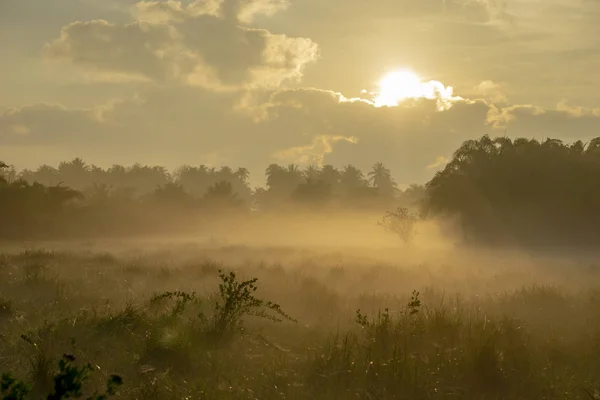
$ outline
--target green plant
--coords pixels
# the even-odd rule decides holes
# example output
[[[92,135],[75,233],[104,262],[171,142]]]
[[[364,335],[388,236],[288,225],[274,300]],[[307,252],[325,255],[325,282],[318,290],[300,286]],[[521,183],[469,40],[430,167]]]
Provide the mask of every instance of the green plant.
[[[166,292],[159,294],[153,296],[150,301],[150,305],[157,305],[167,300],[176,300],[174,305],[170,310],[170,316],[175,317],[181,315],[185,309],[188,304],[199,303],[199,300],[196,296],[194,292],[190,293],[179,291],[172,292]]]
[[[59,371],[53,378],[54,383],[52,392],[46,396],[46,400],[59,400],[71,398],[81,398],[83,395],[83,384],[89,377],[93,369],[89,363],[81,367],[74,366],[75,356],[65,354],[59,362]],[[23,382],[15,379],[9,374],[3,374],[0,383],[0,393],[2,396],[2,400],[25,400],[30,393],[31,389]],[[105,400],[116,394],[117,389],[123,382],[121,377],[117,375],[111,375],[106,384],[106,388],[104,393],[95,392],[93,395],[86,397],[86,400]]]
[[[89,363],[81,367],[74,366],[75,357],[71,355],[64,355],[59,362],[60,371],[54,378],[54,390],[52,394],[47,397],[47,400],[59,400],[72,397],[77,398],[82,397],[82,392],[83,384],[89,377],[94,368]],[[99,394],[97,392],[85,399],[89,400],[104,400],[111,396],[114,396],[118,387],[122,385],[122,378],[117,375],[111,375],[106,384],[106,389],[105,393]]]
[[[413,315],[419,313],[422,303],[419,297],[420,293],[417,291],[413,291],[412,294],[411,299],[407,305],[407,308],[410,315]]]
[[[267,319],[277,323],[286,320],[294,322],[298,322],[282,310],[279,304],[257,298],[254,294],[257,290],[256,282],[256,278],[239,282],[234,271],[226,274],[219,269],[219,276],[222,281],[219,286],[219,293],[220,301],[216,302],[209,332],[217,338],[221,339],[229,336],[235,332],[243,330],[242,321],[245,316],[254,316]]]
[[[2,374],[0,381],[0,395],[2,395],[2,400],[23,400],[29,392],[28,386],[23,382],[19,381],[12,377],[10,373]]]

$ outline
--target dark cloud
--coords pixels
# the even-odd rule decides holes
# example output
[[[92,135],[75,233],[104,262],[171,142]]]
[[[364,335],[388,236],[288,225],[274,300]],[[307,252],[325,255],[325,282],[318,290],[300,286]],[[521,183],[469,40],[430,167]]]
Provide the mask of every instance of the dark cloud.
[[[9,109],[0,114],[0,145],[17,146],[46,145],[50,146],[59,145],[63,146],[69,143],[87,143],[92,145],[95,134],[101,131],[100,122],[97,116],[93,110],[70,110],[60,105],[40,103],[28,106]]]
[[[229,15],[231,6],[245,19],[259,12],[271,13],[280,6],[274,1],[227,1],[220,3],[195,2],[186,6],[176,1],[139,3],[136,7],[139,20],[123,25],[112,24],[102,20],[73,23],[63,28],[60,37],[47,45],[45,54],[49,59],[66,60],[96,74],[102,80],[149,80],[161,82],[175,82],[219,90],[238,90],[242,88],[253,88],[276,87],[289,80],[296,80],[301,77],[305,66],[317,59],[317,45],[309,39],[289,37],[283,34],[273,34],[267,30],[239,26],[239,17]]]
[[[381,160],[392,169],[401,183],[422,182],[431,177],[433,164],[450,155],[464,140],[488,134],[492,136],[503,135],[506,128],[507,135],[544,138],[548,136],[585,140],[597,134],[596,128],[600,122],[600,111],[562,105],[559,109],[549,110],[534,106],[516,105],[499,109],[483,100],[455,100],[449,110],[439,111],[435,100],[414,100],[395,107],[375,107],[366,101],[350,100],[338,93],[315,89],[285,90],[243,104],[235,94],[209,92],[191,88],[160,89],[142,98],[113,102],[88,110],[70,110],[59,106],[39,105],[10,110],[0,117],[0,139],[3,145],[26,147],[45,144],[66,153],[83,156],[98,164],[129,163],[134,161],[162,163],[172,167],[185,163],[199,163],[217,159],[228,164],[246,166],[258,174],[271,162],[308,164],[313,163],[354,164],[364,169]],[[42,153],[38,162],[45,161]],[[252,118],[257,112],[261,118]]]
[[[137,22],[125,25],[117,25],[101,20],[85,22],[75,22],[63,28],[60,37],[49,44],[46,48],[45,55],[51,59],[68,60],[75,64],[101,73],[121,75],[129,75],[133,79],[165,80],[175,78],[178,73],[178,66],[185,61],[185,55],[183,60],[178,59],[177,48],[178,35],[174,28],[168,25]]]

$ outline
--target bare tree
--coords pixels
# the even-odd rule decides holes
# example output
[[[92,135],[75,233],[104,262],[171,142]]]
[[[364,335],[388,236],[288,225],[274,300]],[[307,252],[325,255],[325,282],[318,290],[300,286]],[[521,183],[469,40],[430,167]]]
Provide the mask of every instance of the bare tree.
[[[396,235],[406,244],[410,244],[414,238],[415,232],[415,226],[418,219],[416,215],[409,212],[408,208],[399,207],[394,211],[388,211],[381,221],[378,222],[378,225],[383,227],[386,231]]]

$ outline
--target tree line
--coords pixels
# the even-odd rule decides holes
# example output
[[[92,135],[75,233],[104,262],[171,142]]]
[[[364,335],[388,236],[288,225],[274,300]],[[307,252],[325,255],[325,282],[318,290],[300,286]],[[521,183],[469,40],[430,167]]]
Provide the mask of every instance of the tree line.
[[[162,167],[135,165],[130,167],[116,166],[106,169],[88,165],[78,158],[61,164],[56,168],[45,165],[34,171],[17,171],[2,162],[0,182],[0,236],[11,230],[23,230],[24,234],[50,224],[58,218],[74,219],[73,226],[86,220],[92,227],[109,226],[116,220],[130,222],[126,225],[150,226],[155,218],[172,219],[174,213],[186,217],[192,212],[213,216],[224,210],[225,214],[284,209],[290,211],[301,209],[320,210],[348,209],[381,211],[402,210],[394,215],[408,215],[404,209],[412,207],[411,220],[417,212],[420,219],[450,218],[457,222],[462,239],[469,243],[500,245],[595,245],[600,239],[600,138],[569,143],[554,139],[539,140],[523,138],[491,137],[486,135],[477,140],[467,140],[455,151],[451,161],[424,186],[414,185],[403,191],[399,189],[389,169],[377,162],[367,174],[350,164],[340,169],[330,165],[301,168],[296,165],[283,166],[272,163],[266,170],[266,187],[252,189],[249,184],[249,172],[245,168],[184,166],[171,173]]]
[[[218,169],[205,166],[184,166],[171,173],[164,167],[135,164],[129,167],[117,165],[106,169],[86,164],[81,158],[61,163],[55,168],[44,164],[35,170],[18,171],[4,163],[0,165],[0,217],[5,222],[0,229],[0,236],[26,236],[31,231],[45,231],[52,225],[64,232],[70,223],[70,231],[78,232],[77,221],[84,222],[95,229],[104,226],[107,231],[116,220],[129,226],[148,227],[158,219],[174,222],[191,213],[209,218],[223,212],[242,214],[252,211],[291,210],[300,208],[313,210],[358,208],[379,209],[398,203],[416,205],[424,192],[424,187],[415,185],[404,191],[398,189],[389,169],[379,162],[366,174],[350,164],[340,170],[328,164],[322,167],[312,166],[302,169],[296,165],[281,166],[273,163],[266,170],[266,187],[251,189],[249,182],[249,171],[243,167],[235,169],[225,166]]]

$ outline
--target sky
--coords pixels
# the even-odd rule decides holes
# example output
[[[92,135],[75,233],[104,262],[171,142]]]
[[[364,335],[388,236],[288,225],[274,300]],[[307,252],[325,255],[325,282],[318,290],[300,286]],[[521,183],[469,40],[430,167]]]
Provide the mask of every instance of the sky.
[[[0,159],[21,169],[78,158],[105,168],[115,164],[159,164],[172,169],[185,164],[249,168],[256,182],[270,163],[355,165],[366,170],[379,160],[388,166],[400,184],[424,183],[445,165],[461,142],[486,135],[587,141],[600,133],[600,0],[167,0],[152,1],[118,0],[0,0]]]

